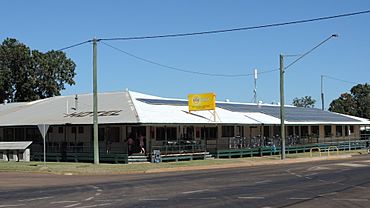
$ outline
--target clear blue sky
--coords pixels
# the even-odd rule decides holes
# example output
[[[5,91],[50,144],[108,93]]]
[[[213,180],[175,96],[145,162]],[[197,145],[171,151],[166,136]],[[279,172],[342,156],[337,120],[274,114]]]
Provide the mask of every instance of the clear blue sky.
[[[153,35],[223,29],[258,25],[327,16],[370,9],[370,3],[366,0],[346,1],[342,0],[272,1],[261,0],[249,1],[222,1],[208,0],[176,1],[172,0],[156,1],[74,1],[70,0],[56,1],[33,1],[7,0],[1,2],[0,21],[1,25],[0,40],[10,37],[15,38],[34,49],[45,51],[61,48],[96,37],[101,38]],[[332,20],[273,28],[192,37],[146,40],[107,42],[114,46],[141,57],[167,65],[184,69],[208,73],[239,74],[252,73],[254,68],[261,71],[279,69],[279,54],[302,54],[332,34],[338,32],[339,38],[331,40],[293,66],[286,72],[285,81],[286,103],[291,103],[294,97],[309,95],[317,100],[316,107],[320,108],[320,75],[324,74],[348,81],[359,83],[370,82],[370,14]],[[228,99],[232,101],[251,102],[253,97],[253,77],[233,78],[208,77],[172,71],[140,61],[116,51],[100,43],[98,47],[98,92],[119,91],[126,89],[166,97],[186,98],[188,93],[216,92],[218,100]],[[67,56],[76,62],[76,85],[66,87],[62,94],[75,94],[92,92],[92,45],[89,44],[66,50]],[[258,81],[258,100],[268,103],[279,101],[279,72],[260,75]],[[324,85],[327,105],[342,93],[348,91],[354,85],[325,78]],[[287,58],[286,63],[290,62],[295,58]]]

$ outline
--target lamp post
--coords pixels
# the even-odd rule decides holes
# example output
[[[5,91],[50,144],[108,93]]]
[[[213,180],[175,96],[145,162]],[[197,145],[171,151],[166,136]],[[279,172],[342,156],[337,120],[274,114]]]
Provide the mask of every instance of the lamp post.
[[[324,110],[324,99],[323,84],[324,84],[323,81],[324,75],[321,75],[321,104],[323,112]]]
[[[281,147],[281,157],[282,161],[286,157],[285,152],[285,122],[284,124],[285,117],[284,96],[284,74],[286,70],[287,69],[297,62],[310,53],[319,47],[332,38],[337,37],[339,36],[337,34],[333,34],[327,38],[311,49],[302,55],[300,56],[288,65],[289,66],[284,67],[284,57],[281,53],[280,56],[280,105],[280,123]]]

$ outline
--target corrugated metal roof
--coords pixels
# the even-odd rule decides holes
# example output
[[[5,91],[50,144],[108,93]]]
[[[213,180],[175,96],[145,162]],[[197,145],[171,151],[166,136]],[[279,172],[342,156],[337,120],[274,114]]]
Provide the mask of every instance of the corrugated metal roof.
[[[7,104],[1,108],[0,119],[0,126],[7,126],[31,125],[44,124],[93,124],[92,109],[92,94],[83,94],[77,96],[77,107],[75,103],[75,95],[67,96],[59,96],[26,103],[12,107],[5,107],[8,105],[14,105],[12,104]],[[99,93],[98,98],[99,123],[138,123],[138,118],[134,111],[134,107],[129,96],[128,92],[116,92],[114,93]]]
[[[215,123],[214,118],[210,111],[202,111],[188,112],[187,100],[183,99],[177,99],[165,98],[129,91],[123,92],[99,93],[98,98],[99,124],[121,123],[124,124],[130,123],[165,124],[206,124]],[[27,103],[13,103],[4,105],[0,105],[0,126],[16,126],[46,124],[56,125],[71,124],[92,124],[92,94],[77,95],[77,106],[75,103],[75,95],[54,97],[35,101]],[[216,113],[217,111],[216,123],[237,124],[249,124],[253,125],[262,124],[280,124],[279,113],[279,106],[226,102],[217,102]],[[370,120],[314,109],[299,108],[290,106],[286,106],[286,124],[296,124],[305,125],[312,124],[355,124],[370,125]]]
[[[32,143],[32,141],[23,141],[21,142],[0,142],[0,150],[23,150],[29,147]]]

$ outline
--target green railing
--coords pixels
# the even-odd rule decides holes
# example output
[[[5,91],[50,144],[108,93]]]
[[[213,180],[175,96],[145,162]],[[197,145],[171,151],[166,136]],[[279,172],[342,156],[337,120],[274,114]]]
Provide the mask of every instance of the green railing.
[[[93,162],[94,158],[93,157],[93,152],[68,152],[66,153],[54,152],[52,153],[46,153],[46,160],[49,161],[62,162],[60,161],[69,162]],[[99,157],[99,158],[101,162],[112,163],[128,163],[128,155],[127,153],[117,152],[112,152],[108,153],[104,152],[100,152]],[[38,161],[43,161],[43,153],[41,152],[37,152],[33,151],[32,153],[31,151],[31,160]]]
[[[311,148],[315,148],[316,147],[320,148],[323,152],[330,151],[329,147],[333,146],[337,147],[339,151],[351,150],[366,149],[368,144],[369,144],[369,140],[356,140],[354,141],[350,141],[332,142],[328,143],[314,144],[291,146],[286,146],[286,154],[291,154],[309,152]],[[244,157],[251,157],[269,155],[279,155],[281,152],[281,148],[272,146],[263,146],[259,147],[253,148],[231,149],[217,150],[215,152],[211,152],[212,155],[217,158],[221,158]]]

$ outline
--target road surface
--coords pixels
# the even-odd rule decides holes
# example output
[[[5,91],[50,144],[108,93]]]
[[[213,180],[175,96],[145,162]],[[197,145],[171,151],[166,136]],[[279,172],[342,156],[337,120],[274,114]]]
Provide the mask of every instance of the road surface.
[[[370,207],[370,155],[361,155],[347,159],[310,162],[289,164],[234,168],[225,169],[147,174],[133,174],[114,176],[75,176],[47,175],[23,173],[0,173],[0,208],[7,207],[11,208],[36,207],[85,208],[96,207],[186,207],[250,207],[267,208],[290,207],[333,207],[337,208],[344,207]]]

